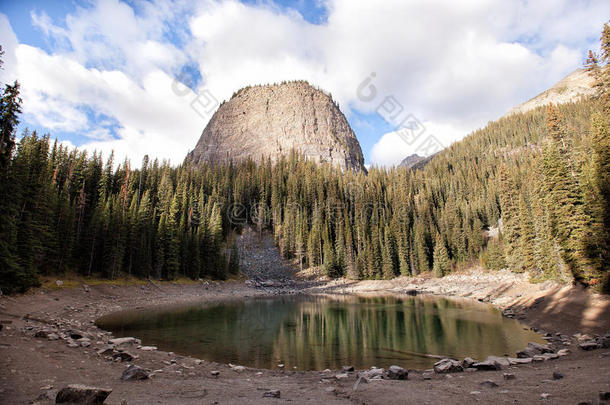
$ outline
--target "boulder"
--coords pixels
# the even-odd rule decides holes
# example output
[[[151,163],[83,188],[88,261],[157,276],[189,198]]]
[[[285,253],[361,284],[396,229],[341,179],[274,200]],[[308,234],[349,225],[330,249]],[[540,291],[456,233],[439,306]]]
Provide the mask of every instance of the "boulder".
[[[77,384],[73,384],[61,389],[57,394],[55,401],[57,403],[61,403],[82,404],[86,405],[103,404],[112,391],[112,389],[100,388]]]
[[[396,380],[407,380],[408,378],[408,371],[405,369],[401,367],[393,365],[388,368],[387,374],[389,379]]]
[[[607,335],[597,338],[597,344],[599,348],[610,348],[610,334],[605,334]]]
[[[244,366],[236,365],[229,364],[229,367],[234,371],[240,373],[245,371],[246,370]]]
[[[136,342],[136,339],[133,337],[124,337],[122,338],[116,338],[109,340],[109,343],[114,345],[117,346],[125,344],[132,344]]]
[[[491,380],[487,380],[485,381],[484,381],[479,384],[481,387],[488,388],[497,388],[498,386],[498,384]]]
[[[606,391],[602,392],[599,392],[599,399],[602,400],[610,400],[610,391]]]
[[[503,367],[507,367],[511,365],[510,364],[509,358],[505,357],[492,356],[488,356],[485,361],[489,361],[494,362],[498,364]]]
[[[114,347],[111,345],[107,345],[97,350],[97,354],[102,356],[111,355],[114,353]]]
[[[34,335],[35,338],[47,338],[50,333],[53,333],[49,330],[45,329],[41,329],[41,330],[36,331]]]
[[[121,380],[126,381],[140,380],[144,380],[148,379],[150,375],[148,371],[140,367],[135,365],[131,365],[124,371],[121,377]]]
[[[589,341],[587,342],[581,343],[579,344],[579,348],[586,351],[594,350],[598,348],[598,344],[594,341]]]
[[[473,359],[469,357],[466,357],[462,362],[462,367],[465,369],[472,367],[473,364],[477,362]]]
[[[343,373],[350,372],[354,372],[354,366],[344,366],[342,367],[342,371]]]
[[[340,374],[336,374],[335,377],[338,380],[345,380],[349,378],[349,375],[346,373],[338,373]]]
[[[534,358],[508,358],[510,365],[527,364],[528,364],[532,363],[533,359]]]
[[[143,351],[153,351],[157,350],[157,347],[155,346],[142,346],[138,348]]]
[[[500,370],[502,369],[502,365],[497,361],[493,359],[487,359],[486,361],[474,363],[472,366],[474,368],[481,371],[491,371]]]
[[[384,369],[380,368],[373,367],[369,370],[364,371],[360,373],[359,372],[359,377],[361,377],[366,380],[382,379],[383,377]]]
[[[265,392],[264,391],[263,398],[280,398],[281,395],[280,390],[270,390]]]
[[[121,352],[117,352],[112,355],[113,360],[118,360],[121,362],[129,362],[133,360],[134,356],[128,352],[122,351]]]
[[[441,373],[462,372],[463,368],[459,361],[452,359],[446,358],[441,360],[434,364],[434,371],[437,373]]]

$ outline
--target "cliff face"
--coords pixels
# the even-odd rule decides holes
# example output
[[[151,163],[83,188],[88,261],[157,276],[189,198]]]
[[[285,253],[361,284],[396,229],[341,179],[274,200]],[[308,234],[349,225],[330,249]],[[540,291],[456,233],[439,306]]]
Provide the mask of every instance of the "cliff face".
[[[240,90],[227,102],[223,103],[215,113],[204,130],[195,148],[187,157],[187,161],[218,163],[243,160],[249,157],[258,161],[263,157],[275,162],[283,155],[288,155],[293,149],[300,152],[308,158],[320,162],[328,162],[343,169],[364,170],[364,162],[360,145],[346,119],[330,96],[302,81],[281,84],[247,87]]]

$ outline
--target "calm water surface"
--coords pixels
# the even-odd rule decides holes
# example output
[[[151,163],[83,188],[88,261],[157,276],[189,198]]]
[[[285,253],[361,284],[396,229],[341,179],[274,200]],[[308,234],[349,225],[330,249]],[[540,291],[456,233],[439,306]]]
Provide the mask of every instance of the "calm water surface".
[[[463,358],[468,356],[482,360],[489,355],[514,355],[531,341],[544,342],[541,338],[516,321],[502,317],[501,313],[491,306],[470,301],[431,297],[377,296],[286,296],[273,298],[256,298],[225,302],[150,308],[118,312],[98,319],[97,325],[119,336],[134,336],[142,339],[144,345],[156,345],[160,349],[216,362],[237,364],[260,368],[275,368],[281,362],[290,370],[294,366],[302,370],[336,369],[348,364],[357,368],[384,367],[395,364],[408,368],[428,368],[436,361],[423,355],[429,354]]]

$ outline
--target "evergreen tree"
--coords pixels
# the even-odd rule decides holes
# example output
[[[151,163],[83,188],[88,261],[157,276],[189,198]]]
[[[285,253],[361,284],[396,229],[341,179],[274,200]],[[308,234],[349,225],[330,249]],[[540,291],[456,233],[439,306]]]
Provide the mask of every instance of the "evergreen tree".
[[[437,232],[435,245],[433,255],[433,271],[436,277],[442,277],[449,273],[451,265],[448,253],[443,238]]]

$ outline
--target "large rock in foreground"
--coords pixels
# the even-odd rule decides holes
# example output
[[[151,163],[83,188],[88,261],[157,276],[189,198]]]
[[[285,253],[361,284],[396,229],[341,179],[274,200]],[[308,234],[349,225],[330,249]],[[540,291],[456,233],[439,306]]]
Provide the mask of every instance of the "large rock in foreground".
[[[56,397],[56,403],[93,405],[103,404],[112,391],[112,389],[92,387],[78,384],[70,385],[60,390]]]
[[[343,169],[364,170],[364,161],[360,145],[346,119],[336,104],[329,95],[303,81],[298,81],[272,85],[254,86],[241,89],[227,102],[223,103],[215,113],[204,130],[194,150],[189,153],[186,160],[196,164],[204,162],[215,163],[225,163],[231,160],[235,162],[249,158],[257,161],[269,157],[274,163],[283,155],[288,155],[293,150],[300,152],[309,159],[320,162],[328,162]]]

